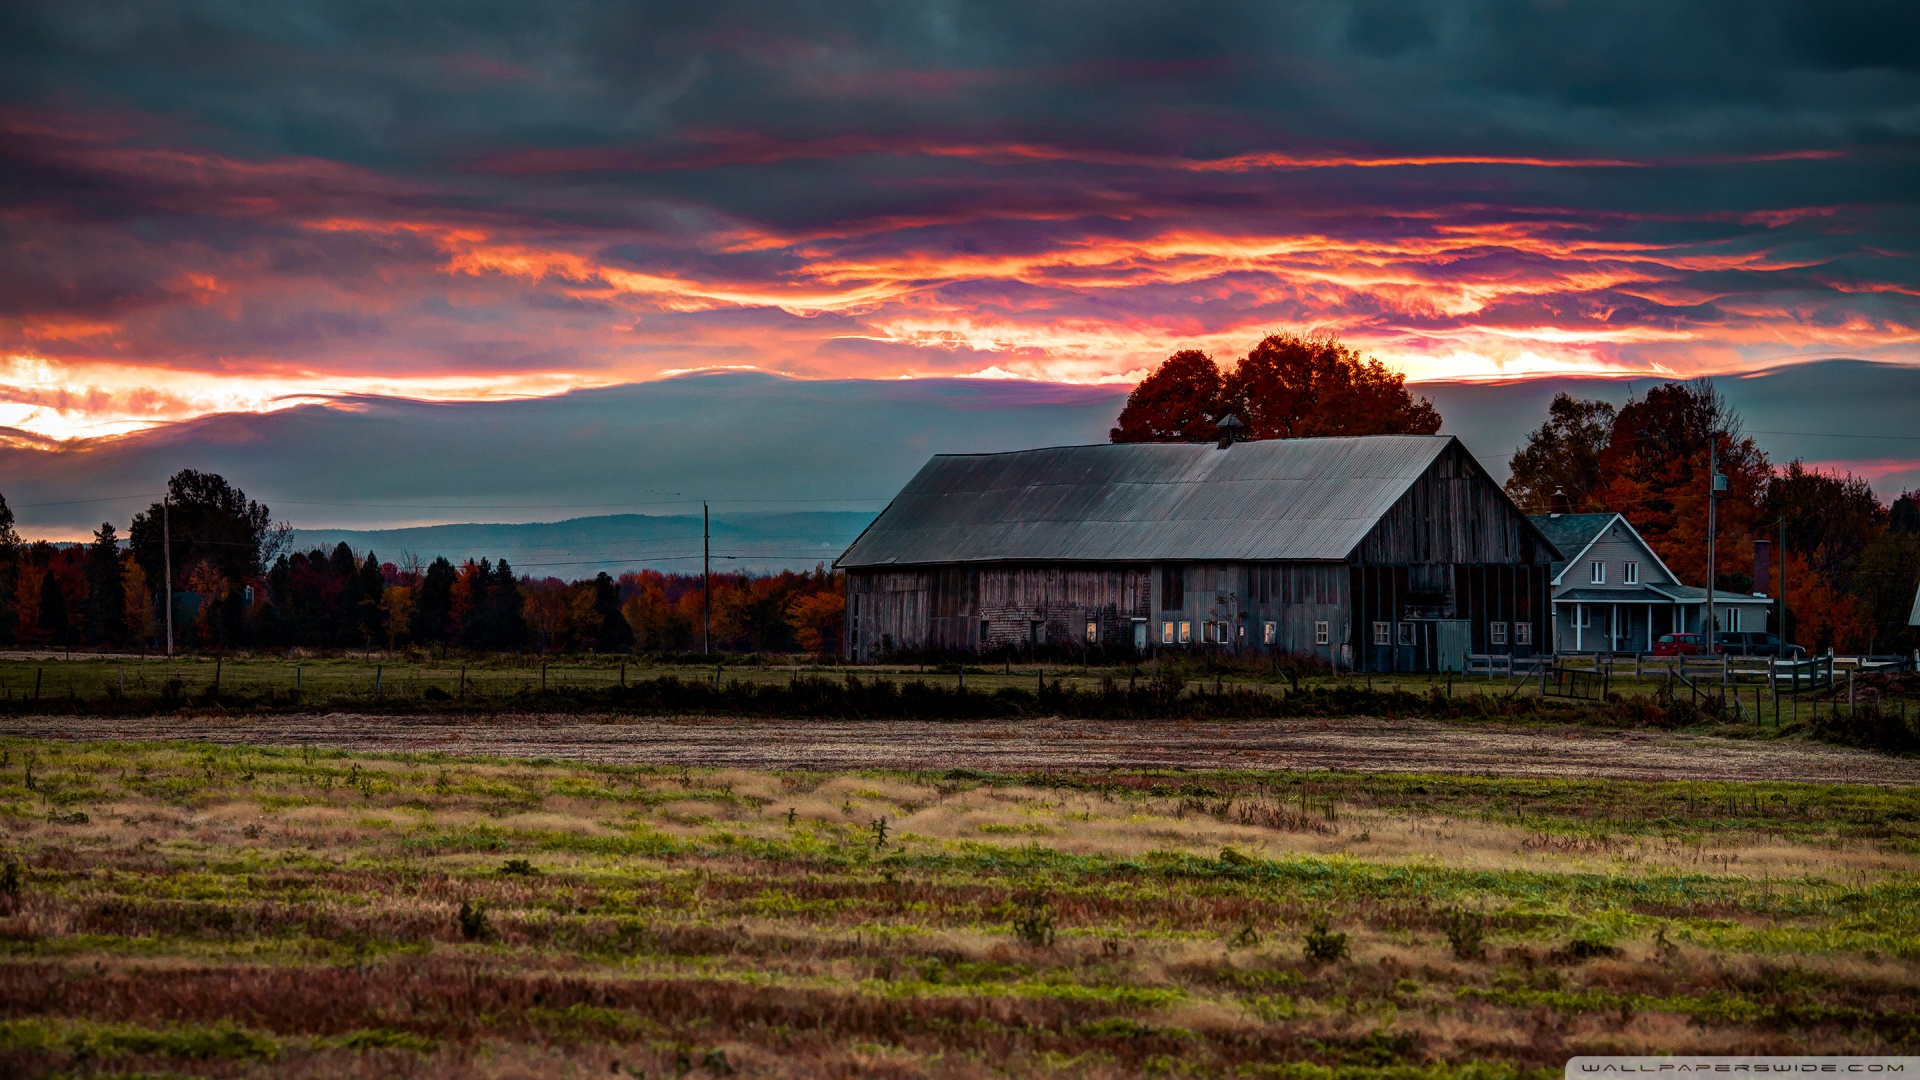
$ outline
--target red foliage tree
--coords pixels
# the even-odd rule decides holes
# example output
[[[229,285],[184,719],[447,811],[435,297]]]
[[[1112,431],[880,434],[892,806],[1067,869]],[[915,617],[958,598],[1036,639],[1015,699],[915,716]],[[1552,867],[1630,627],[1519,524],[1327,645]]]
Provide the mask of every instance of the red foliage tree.
[[[1194,349],[1173,353],[1163,364],[1135,387],[1109,436],[1113,443],[1152,442],[1205,442],[1216,438],[1215,422],[1220,418],[1222,379],[1218,368],[1209,356]]]
[[[1603,481],[1596,500],[1607,509],[1624,513],[1666,564],[1688,584],[1704,584],[1707,570],[1708,448],[1715,447],[1720,471],[1729,477],[1729,488],[1718,499],[1717,587],[1744,591],[1751,586],[1752,547],[1750,535],[1772,474],[1766,456],[1751,439],[1741,436],[1738,417],[1709,382],[1662,384],[1642,399],[1624,405],[1614,420],[1611,437],[1598,462]]]
[[[1404,376],[1330,338],[1309,338],[1291,334],[1275,334],[1263,339],[1225,380],[1220,412],[1236,414],[1247,426],[1246,436],[1255,439],[1396,434],[1434,434],[1441,428],[1442,418],[1427,399],[1414,400],[1406,389]]]

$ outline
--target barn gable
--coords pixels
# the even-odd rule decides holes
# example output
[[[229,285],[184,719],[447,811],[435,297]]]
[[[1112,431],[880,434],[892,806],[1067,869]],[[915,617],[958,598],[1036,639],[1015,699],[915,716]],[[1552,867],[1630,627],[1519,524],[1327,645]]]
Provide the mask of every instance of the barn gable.
[[[1515,564],[1550,565],[1559,554],[1550,540],[1454,439],[1443,449],[1374,524],[1346,558],[1356,564]]]

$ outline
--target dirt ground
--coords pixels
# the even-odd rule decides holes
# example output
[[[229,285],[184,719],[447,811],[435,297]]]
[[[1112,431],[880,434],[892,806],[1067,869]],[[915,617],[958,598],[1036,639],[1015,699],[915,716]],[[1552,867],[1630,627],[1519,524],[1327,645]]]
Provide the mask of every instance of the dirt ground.
[[[380,752],[435,752],[607,762],[753,768],[974,768],[998,771],[1129,768],[1321,770],[1647,779],[1783,780],[1904,785],[1920,782],[1920,761],[1794,740],[1752,741],[1641,731],[1453,725],[1414,720],[1351,719],[1241,722],[1106,722],[1046,720],[1016,722],[804,721],[693,718],[592,720],[550,716],[451,717],[326,714],[270,717],[46,717],[0,720],[0,734],[72,740],[185,740],[340,748]]]

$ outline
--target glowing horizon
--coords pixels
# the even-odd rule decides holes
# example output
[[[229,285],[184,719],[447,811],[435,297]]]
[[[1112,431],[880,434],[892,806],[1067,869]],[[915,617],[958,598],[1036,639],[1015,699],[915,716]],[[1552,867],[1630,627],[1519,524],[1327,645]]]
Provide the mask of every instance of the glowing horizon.
[[[455,42],[335,17],[322,3],[309,24],[278,26],[210,16],[205,49],[171,49],[90,29],[49,5],[39,46],[0,45],[20,79],[0,107],[0,227],[12,256],[0,269],[0,427],[14,443],[100,439],[223,412],[260,412],[369,394],[454,402],[536,397],[712,370],[758,369],[800,379],[1007,378],[1117,387],[1188,347],[1230,364],[1271,331],[1333,334],[1420,382],[1582,375],[1686,378],[1839,356],[1920,365],[1920,272],[1915,271],[1913,73],[1874,52],[1806,55],[1782,22],[1772,53],[1701,53],[1716,26],[1681,12],[1577,77],[1531,60],[1530,40],[1408,9],[1388,19],[1365,5],[1229,6],[1209,25],[1174,29],[1151,12],[1111,12],[1099,35],[1056,33],[1080,21],[1043,5],[878,26],[849,11],[831,28],[762,13],[662,22],[642,11],[582,9],[536,24],[465,25]],[[1552,13],[1549,40],[1602,40],[1603,12]],[[169,27],[128,16],[164,42]]]

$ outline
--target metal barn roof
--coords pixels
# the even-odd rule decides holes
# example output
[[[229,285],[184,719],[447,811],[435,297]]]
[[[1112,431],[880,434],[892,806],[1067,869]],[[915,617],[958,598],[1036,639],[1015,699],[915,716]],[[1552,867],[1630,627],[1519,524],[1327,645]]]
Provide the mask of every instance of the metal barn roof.
[[[1145,443],[1061,447],[1001,454],[935,456],[835,564],[840,567],[1020,561],[1142,561],[1343,560],[1410,486],[1454,440],[1451,436],[1372,436],[1244,442],[1223,450],[1211,444]]]

